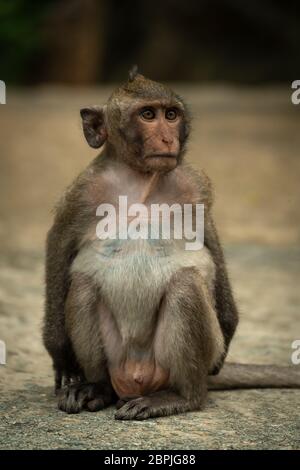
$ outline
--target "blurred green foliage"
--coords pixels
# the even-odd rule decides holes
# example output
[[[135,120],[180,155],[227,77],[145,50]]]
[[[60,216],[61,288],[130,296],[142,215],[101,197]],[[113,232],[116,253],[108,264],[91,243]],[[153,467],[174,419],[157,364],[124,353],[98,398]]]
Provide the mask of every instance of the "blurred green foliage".
[[[34,77],[33,73],[36,65],[40,60],[43,49],[45,46],[41,26],[43,18],[47,15],[48,8],[51,1],[48,0],[41,2],[30,0],[0,0],[0,71],[1,79],[13,83],[24,83],[34,81]]]

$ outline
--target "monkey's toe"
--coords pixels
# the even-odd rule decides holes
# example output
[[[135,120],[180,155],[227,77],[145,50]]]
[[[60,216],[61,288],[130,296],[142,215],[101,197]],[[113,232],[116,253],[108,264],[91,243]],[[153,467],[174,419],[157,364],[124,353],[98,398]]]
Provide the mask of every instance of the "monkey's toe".
[[[141,420],[156,416],[158,416],[157,411],[153,408],[151,399],[147,397],[142,397],[125,402],[118,410],[115,415],[115,419],[120,420]]]
[[[99,390],[97,384],[84,384],[72,384],[64,387],[59,391],[58,396],[58,408],[63,411],[72,414],[78,413],[84,409],[91,411],[98,411],[102,409],[106,406],[107,402],[106,398]]]
[[[99,397],[92,400],[88,401],[86,406],[88,410],[88,411],[95,412],[100,410],[104,408],[105,407],[105,403],[103,398],[101,397]]]
[[[126,403],[132,400],[139,398],[138,396],[132,396],[128,397],[126,396],[127,397],[123,397],[118,400],[116,404],[116,408],[117,410],[124,406]]]

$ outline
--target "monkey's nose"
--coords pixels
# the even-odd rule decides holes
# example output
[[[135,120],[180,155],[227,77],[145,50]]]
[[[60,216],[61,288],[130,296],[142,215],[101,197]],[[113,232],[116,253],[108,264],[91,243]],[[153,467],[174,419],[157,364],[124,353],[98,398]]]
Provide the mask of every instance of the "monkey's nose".
[[[173,143],[173,139],[174,138],[170,137],[163,136],[162,138],[162,142],[168,145],[172,145]]]

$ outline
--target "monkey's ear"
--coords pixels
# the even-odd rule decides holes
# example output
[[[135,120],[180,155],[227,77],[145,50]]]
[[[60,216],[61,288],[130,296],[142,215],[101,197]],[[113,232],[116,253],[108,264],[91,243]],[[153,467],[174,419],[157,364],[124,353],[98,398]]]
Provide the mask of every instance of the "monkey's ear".
[[[94,148],[98,148],[103,145],[107,137],[107,132],[106,128],[105,123],[104,109],[100,107],[96,106],[91,106],[93,107],[84,108],[80,110],[83,126],[83,131],[86,139],[89,145]]]

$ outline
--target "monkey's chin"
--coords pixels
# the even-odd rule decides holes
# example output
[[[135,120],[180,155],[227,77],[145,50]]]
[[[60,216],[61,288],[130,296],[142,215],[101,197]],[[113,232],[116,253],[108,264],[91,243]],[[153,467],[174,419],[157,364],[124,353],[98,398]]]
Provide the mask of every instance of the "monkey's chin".
[[[158,156],[150,156],[146,157],[145,161],[145,165],[149,172],[150,171],[159,171],[164,172],[173,170],[177,166],[178,162],[177,158],[174,156],[167,155],[167,156],[160,155]]]

